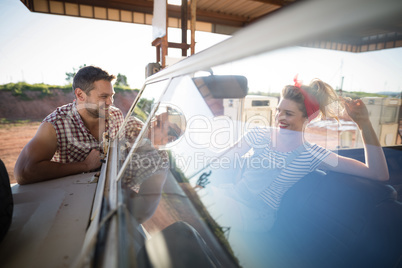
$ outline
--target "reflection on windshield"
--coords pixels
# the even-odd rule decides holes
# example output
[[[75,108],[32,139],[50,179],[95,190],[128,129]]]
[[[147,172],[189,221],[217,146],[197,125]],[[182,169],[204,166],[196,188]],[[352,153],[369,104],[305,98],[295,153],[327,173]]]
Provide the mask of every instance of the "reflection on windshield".
[[[291,81],[296,73],[289,69],[289,64],[277,67],[266,66],[268,54],[213,68],[213,73],[243,75],[247,77],[248,96],[238,97],[212,94],[196,75],[173,78],[156,111],[149,119],[155,98],[143,94],[144,100],[139,100],[131,115],[126,120],[126,129],[122,130],[121,137],[128,145],[120,148],[122,156],[128,156],[133,144],[137,142],[122,180],[131,212],[151,235],[178,221],[186,222],[197,230],[211,249],[216,250],[222,245],[235,263],[245,267],[262,267],[271,257],[269,239],[284,193],[302,177],[315,169],[332,152],[340,149],[357,147],[361,142],[358,127],[347,115],[337,110],[337,120],[318,120],[307,122],[305,133],[275,127],[275,117],[279,102],[279,90]],[[391,145],[396,143],[400,99],[367,96],[362,99],[370,113],[370,118],[382,145]],[[286,135],[288,142],[303,140],[303,144],[289,150],[277,150],[276,135]],[[215,245],[205,228],[212,231],[220,245]],[[289,61],[280,51],[272,59],[281,55],[284,63]],[[293,62],[301,56],[294,56]],[[333,161],[327,165],[337,165]],[[278,83],[281,87],[275,88]],[[142,136],[136,141],[138,135]]]
[[[166,148],[169,144],[179,139],[184,133],[186,124],[184,118],[180,112],[171,107],[161,104],[151,119],[150,122],[143,131],[144,133],[138,142],[136,147],[133,153],[123,152],[128,156],[127,161],[128,161],[121,179],[126,200],[125,202],[128,208],[138,223],[142,223],[152,216],[159,203],[160,197],[162,192],[162,188],[165,183],[170,164],[168,152]],[[127,121],[126,128],[123,133],[134,133],[137,129],[141,120],[132,117],[132,121]],[[126,147],[125,150],[131,150],[131,147]],[[134,126],[134,130],[130,129]]]
[[[161,172],[166,172],[169,166],[168,155],[164,149],[171,143],[179,139],[184,133],[186,125],[184,117],[176,109],[164,105],[160,105],[154,116],[151,118],[150,122],[143,131],[143,135],[139,141],[133,153],[129,154],[132,148],[128,146],[120,148],[123,154],[128,155],[128,164],[125,169],[123,181],[130,189],[138,193],[142,183],[152,175]],[[144,127],[141,120],[130,116],[127,121],[122,132],[125,136],[127,142],[133,142],[133,136],[135,139],[138,135],[138,130]]]
[[[134,143],[139,135],[155,104],[155,103],[160,97],[163,91],[166,87],[168,81],[165,80],[158,83],[151,84],[146,86],[136,104],[128,114],[125,119],[123,126],[122,126],[118,135],[118,145],[119,169],[121,168],[131,149]]]
[[[287,84],[291,84],[294,76],[299,70],[289,72],[289,68],[301,65],[300,70],[305,70],[305,61],[301,55],[293,55],[290,61],[286,55],[279,52],[270,59],[280,55],[285,56],[275,61],[284,62],[283,66],[268,66],[270,55],[259,56],[213,68],[213,74],[243,74],[249,79],[249,95],[244,98],[224,98],[220,107],[215,103],[220,101],[208,99],[203,102],[211,111],[214,116],[205,116],[203,132],[208,142],[207,148],[193,147],[193,152],[199,156],[189,161],[189,165],[197,166],[195,173],[185,173],[192,187],[213,220],[223,231],[230,249],[239,260],[239,264],[248,267],[262,267],[270,259],[269,246],[270,229],[274,224],[276,213],[280,208],[280,201],[286,191],[299,179],[317,167],[317,163],[326,158],[328,151],[318,148],[316,144],[328,150],[335,151],[344,148],[362,147],[359,129],[347,114],[340,109],[335,111],[338,120],[315,120],[307,124],[305,133],[285,131],[281,134],[287,135],[290,141],[303,139],[307,141],[306,145],[291,151],[271,150],[275,144],[271,138],[275,130],[274,119],[279,99],[277,93]],[[397,136],[397,115],[401,101],[391,97],[373,97],[368,95],[362,99],[370,113],[370,119],[382,145],[395,145]],[[243,140],[233,145],[233,143],[214,151],[220,143],[214,143],[219,135],[225,133],[237,133]],[[297,167],[308,167],[300,171],[289,165],[294,159]],[[313,152],[314,159],[304,158],[305,151]],[[357,98],[338,88],[338,94]],[[318,75],[322,71],[312,68],[314,75]],[[218,123],[220,118],[225,118],[227,124]],[[264,148],[255,148],[257,143],[262,143]],[[336,166],[334,161],[326,164]],[[220,140],[228,141],[227,137]],[[307,79],[305,73],[302,79]],[[334,101],[333,106],[339,106]],[[202,116],[197,114],[199,120]]]

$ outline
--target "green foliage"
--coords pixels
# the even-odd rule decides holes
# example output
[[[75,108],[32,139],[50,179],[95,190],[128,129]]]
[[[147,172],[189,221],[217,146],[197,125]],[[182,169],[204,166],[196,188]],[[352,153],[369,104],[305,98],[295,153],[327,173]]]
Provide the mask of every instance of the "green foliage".
[[[21,83],[10,83],[2,85],[0,85],[0,90],[9,91],[10,91],[14,94],[12,95],[18,95],[22,94],[23,87],[25,83],[19,82]]]
[[[22,83],[18,83],[14,84],[14,85],[15,86],[11,85],[11,90],[14,96],[15,95],[21,95],[24,87],[24,84]]]
[[[65,75],[66,73],[66,77],[65,79],[68,83],[72,84],[73,82],[74,77],[79,69],[83,68],[84,67],[88,65],[85,64],[80,66],[78,67],[80,68],[75,69],[77,68],[73,68],[73,72],[66,72]]]
[[[122,92],[131,91],[135,91],[139,92],[139,89],[133,89],[128,86],[118,85],[115,84],[114,87],[115,92]]]
[[[39,83],[41,84],[30,84],[23,82],[19,82],[17,83],[11,83],[0,85],[0,90],[7,91],[11,91],[14,95],[19,96],[23,96],[25,91],[32,91],[41,92],[43,96],[44,95],[51,95],[53,90],[57,89],[62,90],[67,93],[72,91],[72,85],[70,84],[62,86],[54,85],[50,85]],[[116,92],[122,92],[133,91],[133,90],[138,92],[140,90],[138,89],[133,89],[127,86],[115,86],[114,88]]]
[[[119,73],[118,74],[116,78],[115,86],[124,86],[128,87],[127,81],[127,77],[126,76]]]
[[[10,83],[2,85],[0,85],[0,90],[9,91],[11,91],[13,95],[20,96],[24,95],[25,90],[26,91],[33,91],[40,92],[44,95],[47,95],[51,93],[49,89],[50,86],[45,84],[39,83],[41,84],[30,84],[23,82],[19,82],[17,83]]]
[[[18,126],[22,126],[30,123],[34,121],[28,120],[10,120],[6,118],[0,118],[0,129],[8,129],[12,127]]]
[[[12,120],[5,118],[0,118],[0,124],[8,124],[21,125],[31,122],[30,120],[20,120],[22,119],[16,120]]]
[[[387,97],[389,96],[375,93],[359,92],[353,91],[351,92],[343,91],[342,94],[343,97],[349,97],[353,99],[359,99],[365,97]],[[339,91],[337,91],[337,92],[339,96]]]
[[[59,89],[63,91],[65,93],[73,92],[72,88],[72,84],[67,84],[69,85],[59,86],[55,85],[51,85],[49,86],[49,90]]]
[[[32,99],[25,93],[30,91],[33,92],[40,92],[40,98],[52,95],[53,90],[62,90],[66,94],[72,92],[72,84],[62,86],[54,85],[49,85],[41,83],[39,84],[30,84],[23,82],[19,82],[17,83],[11,83],[0,85],[0,91],[10,91],[13,95],[18,97],[24,100],[28,100]],[[115,92],[124,92],[135,91],[139,92],[139,89],[132,89],[127,86],[114,86]]]
[[[29,99],[28,98],[25,93],[28,91],[35,92],[40,92],[42,97],[43,96],[52,95],[52,90],[57,89],[61,89],[64,91],[71,91],[71,85],[63,86],[49,85],[41,83],[35,84],[30,84],[23,82],[19,82],[17,83],[10,83],[2,85],[0,85],[0,90],[7,91],[11,91],[14,96],[19,96],[25,99]]]
[[[42,92],[42,94],[46,95],[50,94],[49,86],[44,84],[34,84],[32,85],[26,84],[24,89],[25,91],[25,88],[30,91],[35,91]]]

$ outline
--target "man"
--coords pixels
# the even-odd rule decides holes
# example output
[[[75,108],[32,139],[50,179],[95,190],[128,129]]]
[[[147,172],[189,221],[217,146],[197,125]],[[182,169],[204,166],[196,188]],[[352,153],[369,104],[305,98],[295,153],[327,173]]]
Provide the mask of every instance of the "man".
[[[44,119],[33,138],[23,149],[19,156],[14,169],[15,178],[19,184],[27,184],[90,171],[97,170],[101,165],[101,158],[100,145],[105,131],[111,139],[115,137],[123,121],[123,116],[120,110],[112,106],[113,102],[114,91],[111,81],[116,78],[100,68],[92,66],[88,66],[79,70],[74,78],[73,87],[76,98],[75,102],[59,107]]]

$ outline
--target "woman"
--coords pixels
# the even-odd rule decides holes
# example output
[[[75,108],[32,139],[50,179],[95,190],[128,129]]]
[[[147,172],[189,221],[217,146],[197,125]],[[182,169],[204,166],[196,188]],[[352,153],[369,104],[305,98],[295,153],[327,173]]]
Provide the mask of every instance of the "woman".
[[[263,128],[256,128],[247,133],[243,139],[241,148],[252,148],[244,158],[246,163],[239,180],[235,184],[215,187],[214,194],[218,194],[222,197],[217,205],[224,211],[232,211],[221,219],[222,223],[245,231],[267,231],[274,225],[276,214],[283,196],[289,188],[306,175],[316,169],[328,170],[360,176],[379,181],[386,181],[389,177],[388,170],[384,154],[368,117],[367,109],[361,100],[350,100],[338,97],[335,92],[329,85],[318,79],[313,80],[308,86],[302,85],[295,79],[295,85],[286,86],[282,91],[282,96],[277,108],[275,129]],[[338,107],[345,108],[349,115],[361,130],[365,153],[365,163],[349,158],[340,156],[324,148],[304,140],[305,127],[310,121],[318,116],[325,118],[337,118],[335,111]]]
[[[369,119],[367,108],[361,100],[354,100],[338,97],[331,86],[318,79],[314,79],[309,86],[304,86],[295,81],[295,86],[286,86],[282,92],[282,99],[278,105],[276,117],[276,123],[279,128],[279,134],[281,129],[289,129],[303,133],[308,122],[318,116],[322,118],[337,118],[336,113],[333,111],[337,108],[335,104],[339,101],[341,108],[346,108],[347,113],[360,129],[365,151],[365,163],[345,157],[340,156],[334,153],[330,152],[327,158],[316,167],[320,169],[330,170],[348,174],[360,176],[375,180],[386,181],[389,179],[388,169],[383,151]],[[279,151],[288,151],[296,144],[306,143],[301,139],[289,141],[285,135],[278,135],[276,140],[276,149]],[[329,163],[337,163],[335,166]]]

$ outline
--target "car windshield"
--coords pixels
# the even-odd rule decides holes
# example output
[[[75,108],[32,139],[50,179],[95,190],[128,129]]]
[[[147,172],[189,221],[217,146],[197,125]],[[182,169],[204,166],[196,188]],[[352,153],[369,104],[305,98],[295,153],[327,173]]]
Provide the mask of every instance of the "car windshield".
[[[259,219],[265,217],[264,211],[259,211],[259,216],[244,210],[245,203],[233,205],[245,199],[236,197],[242,192],[236,190],[236,183],[244,170],[245,160],[255,152],[243,149],[239,141],[252,130],[259,128],[268,133],[276,129],[275,118],[282,88],[286,85],[294,84],[294,77],[306,84],[316,77],[332,86],[344,98],[362,98],[368,109],[373,126],[382,146],[392,146],[402,143],[398,124],[401,101],[398,94],[402,87],[401,70],[395,69],[393,51],[361,54],[300,47],[293,47],[255,56],[186,75],[174,77],[167,86],[167,81],[147,86],[126,120],[124,129],[119,137],[120,163],[125,170],[121,178],[124,196],[133,217],[141,223],[146,233],[152,236],[175,222],[184,221],[197,230],[210,250],[216,253],[219,263],[235,264],[245,267],[263,267],[267,259],[274,258],[269,253],[269,245],[263,243],[271,234],[258,224]],[[343,110],[337,109],[337,119],[319,119],[309,122],[303,135],[305,140],[334,152],[359,150],[363,145],[358,127]],[[158,133],[160,126],[166,126],[164,132]],[[164,142],[158,138],[160,133],[165,136]],[[275,167],[265,167],[275,174]],[[336,104],[328,103],[329,109]],[[227,210],[228,205],[234,209]]]

